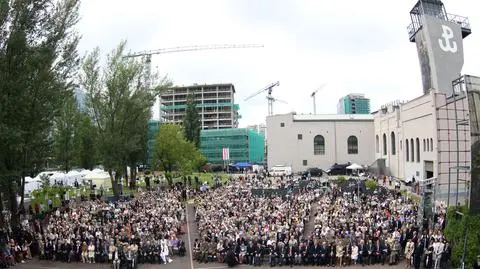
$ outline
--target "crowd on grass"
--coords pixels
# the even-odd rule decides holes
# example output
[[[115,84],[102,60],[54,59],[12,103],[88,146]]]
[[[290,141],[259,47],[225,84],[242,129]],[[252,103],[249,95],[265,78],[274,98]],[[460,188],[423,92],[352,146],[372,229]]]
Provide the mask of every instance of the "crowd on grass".
[[[108,202],[98,199],[71,203],[64,207],[55,209],[42,220],[26,220],[23,224],[23,229],[12,233],[7,237],[5,233],[1,238],[6,238],[9,242],[4,242],[0,266],[6,267],[25,262],[35,256],[41,259],[68,263],[72,262],[91,263],[110,263],[115,268],[136,268],[138,263],[171,263],[174,255],[185,255],[186,247],[180,236],[185,232],[185,208],[181,190],[171,190],[144,192],[123,201]]]
[[[279,196],[254,195],[252,190],[260,186],[266,188],[289,188],[293,179],[252,176],[218,189],[202,193],[196,206],[196,219],[200,237],[195,239],[193,248],[195,260],[202,263],[215,262],[227,263],[230,267],[241,263],[256,266],[267,265],[310,265],[339,266],[380,264],[385,266],[397,264],[400,260],[404,260],[408,268],[450,268],[451,248],[443,236],[444,208],[438,208],[433,224],[418,219],[418,204],[394,190],[388,190],[360,193],[342,191],[340,186],[332,185],[330,191],[317,196],[314,191],[306,188]]]

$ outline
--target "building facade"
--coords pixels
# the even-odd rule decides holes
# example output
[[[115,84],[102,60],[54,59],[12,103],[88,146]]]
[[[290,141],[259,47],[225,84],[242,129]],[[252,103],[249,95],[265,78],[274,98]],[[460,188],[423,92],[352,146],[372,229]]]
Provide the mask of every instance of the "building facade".
[[[224,164],[225,162],[222,157],[222,152],[224,148],[229,148],[229,158],[228,163],[245,162],[260,164],[264,164],[264,156],[265,138],[263,133],[247,128],[229,128],[231,129],[202,130],[200,136],[200,149],[202,153],[207,159],[209,163],[216,164]]]
[[[202,129],[214,129],[237,128],[239,116],[238,112],[239,108],[234,99],[235,89],[233,84],[213,84],[209,85],[198,85],[175,87],[170,88],[160,96],[160,121],[179,123],[184,119],[187,99],[191,94],[195,99],[197,109],[201,117]]]
[[[339,99],[339,101],[337,105],[337,113],[340,114],[370,114],[370,99],[366,98],[364,94],[349,94]]]
[[[147,158],[146,163],[149,167],[150,166],[152,165],[153,155],[155,147],[156,137],[157,137],[160,126],[160,122],[155,120],[149,120],[148,123],[148,130],[147,151]]]
[[[375,136],[375,159],[384,159],[387,170],[387,174],[402,180],[415,178],[416,181],[434,178],[436,179],[436,199],[447,201],[451,204],[455,204],[457,188],[457,178],[462,181],[458,186],[458,193],[464,203],[466,187],[465,181],[469,176],[469,171],[465,169],[457,169],[453,167],[469,167],[471,158],[470,151],[471,144],[470,139],[470,131],[468,121],[468,102],[464,92],[460,92],[454,97],[449,97],[444,93],[432,90],[427,94],[405,103],[394,103],[384,106],[381,110],[374,112]],[[448,200],[449,187],[451,196]]]
[[[317,167],[325,170],[335,163],[357,163],[363,165],[369,165],[375,161],[374,149],[372,146],[374,142],[374,120],[372,115],[297,115],[293,113],[288,114],[267,116],[268,142],[268,167],[279,165],[291,166],[294,173],[303,171],[310,167]]]

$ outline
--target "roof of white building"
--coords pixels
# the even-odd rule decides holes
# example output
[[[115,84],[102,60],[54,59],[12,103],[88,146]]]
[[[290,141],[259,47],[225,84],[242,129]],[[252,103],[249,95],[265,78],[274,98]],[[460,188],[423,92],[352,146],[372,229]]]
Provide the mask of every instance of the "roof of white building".
[[[293,117],[293,121],[350,121],[354,120],[363,121],[373,121],[374,119],[374,115],[368,114],[315,114],[317,115],[309,114],[297,114],[294,112],[290,113],[284,114],[279,114],[271,116],[267,116],[270,117],[283,116],[292,115]]]
[[[373,115],[367,114],[319,114],[315,115],[305,114],[302,114],[298,115],[293,115],[293,120],[296,121],[339,121],[360,120],[372,120],[372,122],[374,118]]]

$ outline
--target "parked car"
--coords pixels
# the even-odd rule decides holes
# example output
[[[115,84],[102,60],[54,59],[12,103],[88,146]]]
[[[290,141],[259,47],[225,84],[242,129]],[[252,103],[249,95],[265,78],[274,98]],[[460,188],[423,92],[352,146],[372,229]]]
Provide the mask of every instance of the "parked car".
[[[311,177],[321,177],[323,174],[323,170],[319,168],[309,168],[301,174],[302,178],[308,178],[309,174],[310,176]]]
[[[346,175],[347,173],[347,166],[348,168],[349,164],[334,164],[326,171],[328,175]]]

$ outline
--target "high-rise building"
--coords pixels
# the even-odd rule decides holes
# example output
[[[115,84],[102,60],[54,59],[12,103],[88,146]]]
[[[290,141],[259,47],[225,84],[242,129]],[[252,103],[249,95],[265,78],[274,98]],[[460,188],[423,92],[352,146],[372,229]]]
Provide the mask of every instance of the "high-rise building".
[[[370,114],[370,99],[366,98],[364,94],[350,94],[340,98],[340,99],[337,106],[337,113],[340,114]]]
[[[202,125],[202,129],[214,129],[237,128],[239,116],[238,112],[239,108],[238,104],[234,104],[234,99],[235,89],[233,84],[212,84],[208,85],[197,85],[172,87],[160,96],[160,120],[163,122],[172,122],[179,123],[184,119],[188,95],[192,95],[195,99],[196,105],[201,118]]]

